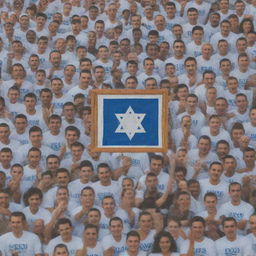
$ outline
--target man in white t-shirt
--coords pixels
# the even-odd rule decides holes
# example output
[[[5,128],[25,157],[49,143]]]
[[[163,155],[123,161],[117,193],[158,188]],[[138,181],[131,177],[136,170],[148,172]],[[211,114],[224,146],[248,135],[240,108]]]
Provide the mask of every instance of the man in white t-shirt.
[[[19,255],[20,256],[43,256],[42,252],[41,243],[38,237],[33,233],[25,231],[26,220],[25,215],[21,212],[14,212],[11,214],[10,221],[11,229],[12,231],[0,236],[0,255],[7,256]]]
[[[256,254],[256,216],[254,213],[249,219],[250,227],[249,229],[251,233],[246,236],[246,237],[248,240],[252,248],[253,253]]]
[[[83,243],[81,238],[72,235],[72,224],[70,220],[65,218],[60,218],[62,219],[59,219],[56,225],[59,233],[60,235],[50,241],[47,246],[45,250],[45,255],[47,256],[51,256],[53,252],[56,245],[61,243],[66,245],[68,248],[69,252],[69,256],[74,256],[76,255],[76,251],[82,249],[83,247]]]
[[[110,234],[106,236],[102,239],[102,244],[104,252],[104,255],[111,252],[113,253],[111,255],[115,256],[119,256],[120,254],[126,250],[126,238],[124,234],[122,234],[123,226],[123,222],[121,218],[117,217],[112,217],[109,222],[109,226]]]
[[[242,192],[241,184],[237,182],[234,182],[229,185],[229,191],[230,201],[222,205],[219,210],[219,216],[222,218],[229,217],[233,217],[237,222],[238,233],[240,234],[244,234],[247,222],[248,221],[250,216],[253,214],[254,210],[253,206],[241,200]]]
[[[254,255],[252,251],[251,252],[251,247],[248,241],[245,237],[239,236],[237,234],[237,224],[236,220],[232,217],[228,217],[223,220],[222,224],[223,228],[223,232],[225,233],[225,236],[217,240],[216,239],[215,245],[217,253],[216,255],[234,255],[239,256],[237,255],[248,256],[252,256]]]
[[[216,251],[214,246],[214,242],[210,239],[204,236],[205,226],[206,225],[205,221],[202,217],[196,216],[191,219],[190,234],[189,239],[185,240],[186,241],[182,244],[181,249],[180,255],[183,256],[199,256],[203,255],[212,256],[216,256]]]

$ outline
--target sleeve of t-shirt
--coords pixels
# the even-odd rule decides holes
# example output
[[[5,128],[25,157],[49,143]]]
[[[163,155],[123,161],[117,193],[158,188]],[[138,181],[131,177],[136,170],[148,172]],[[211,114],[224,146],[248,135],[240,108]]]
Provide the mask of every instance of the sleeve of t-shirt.
[[[188,241],[185,241],[182,245],[180,249],[180,254],[182,255],[183,254],[187,254],[189,246],[189,245]]]

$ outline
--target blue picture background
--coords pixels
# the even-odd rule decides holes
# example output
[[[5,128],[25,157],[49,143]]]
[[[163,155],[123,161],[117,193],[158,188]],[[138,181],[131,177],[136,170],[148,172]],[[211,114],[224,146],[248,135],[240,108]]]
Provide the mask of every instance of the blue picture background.
[[[103,117],[104,121],[103,142],[103,146],[159,146],[158,135],[158,115],[159,117],[158,99],[134,99],[131,98],[127,99],[103,99]],[[122,114],[126,112],[130,105],[135,113],[142,114],[146,114],[142,122],[142,126],[144,127],[146,133],[136,133],[132,139],[130,140],[126,134],[127,133],[114,133],[120,123],[115,115],[116,114]]]

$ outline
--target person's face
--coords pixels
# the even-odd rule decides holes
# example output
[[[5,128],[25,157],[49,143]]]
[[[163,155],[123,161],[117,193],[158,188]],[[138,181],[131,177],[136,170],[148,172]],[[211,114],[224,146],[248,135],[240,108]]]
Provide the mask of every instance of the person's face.
[[[47,20],[43,17],[37,17],[36,20],[37,25],[41,27],[43,27],[45,25],[46,21]]]
[[[165,8],[166,14],[167,12],[168,17],[174,17],[176,12],[176,8],[173,6],[166,6]]]
[[[67,185],[69,182],[69,175],[65,172],[60,172],[62,173],[58,173],[56,179],[57,177],[57,183],[61,186],[67,186]]]
[[[48,45],[48,41],[46,40],[39,40],[38,43],[38,48],[43,51],[46,50],[46,49]]]
[[[68,256],[69,255],[67,250],[65,250],[67,249],[63,247],[59,247],[55,250],[55,254],[54,252],[53,256]]]
[[[100,221],[100,216],[98,212],[96,211],[91,211],[88,213],[87,220],[88,218],[88,223],[93,224],[97,226],[98,226],[98,225]]]
[[[107,215],[112,215],[114,213],[115,207],[115,203],[113,199],[111,198],[106,198],[104,199],[103,199],[102,203],[102,207],[104,211],[106,214]]]
[[[32,97],[26,97],[24,102],[27,109],[29,110],[33,110],[35,107],[36,103],[36,99]]]
[[[65,106],[63,109],[63,114],[65,117],[65,118],[69,120],[69,119],[73,119],[75,115],[75,110],[74,106]]]
[[[151,215],[142,215],[139,221],[139,225],[141,230],[148,231],[152,228],[153,224],[153,221]]]
[[[42,178],[42,180],[46,186],[46,187],[50,187],[53,183],[53,180],[51,176],[49,175],[44,175]]]
[[[180,88],[179,90],[178,88],[177,95],[179,99],[183,99],[187,97],[188,93],[188,89],[186,88]]]
[[[236,223],[232,220],[228,221],[225,221],[223,228],[223,230],[225,234],[228,239],[232,239],[236,237],[236,233],[237,227]]]
[[[49,129],[52,131],[56,132],[60,132],[59,131],[61,127],[61,120],[57,119],[50,119],[49,123],[48,126],[49,124]]]
[[[248,152],[244,152],[243,157],[244,161],[247,163],[254,163],[255,159],[255,151],[246,151]]]
[[[229,6],[229,1],[227,0],[222,0],[221,2],[220,0],[219,6],[221,10],[228,10]]]
[[[244,53],[246,51],[247,45],[247,41],[245,40],[238,40],[236,44],[237,51],[240,53]]]
[[[217,114],[221,115],[225,113],[227,109],[227,104],[225,100],[219,99],[221,100],[216,100],[215,107],[215,111],[216,109]]]
[[[10,100],[10,102],[15,103],[16,103],[19,98],[20,94],[18,90],[14,90],[10,89],[8,93],[8,97]]]
[[[12,153],[10,152],[1,152],[0,155],[0,161],[2,164],[3,165],[9,165],[12,159]]]
[[[98,236],[96,228],[87,228],[84,232],[84,237],[85,241],[90,242],[88,243],[93,243],[97,242],[97,236]]]
[[[238,14],[243,14],[243,13],[245,9],[245,5],[242,1],[242,3],[236,3],[235,5],[235,9]]]
[[[39,196],[40,195],[35,194],[31,196],[28,198],[28,204],[31,209],[38,209],[40,205],[42,200]]]
[[[256,109],[252,109],[250,112],[250,116],[249,114],[250,120],[253,126],[256,126]]]
[[[198,148],[200,153],[201,152],[204,154],[208,154],[208,153],[210,150],[210,142],[206,139],[200,139],[198,143]]]
[[[23,169],[20,167],[13,167],[11,170],[11,175],[13,179],[18,180],[23,176]]]
[[[22,53],[24,48],[23,48],[22,44],[17,42],[18,43],[13,43],[12,45],[12,49],[14,53],[18,53],[21,54]]]
[[[191,200],[190,201],[190,196],[185,194],[184,195],[180,195],[177,200],[177,203],[180,209],[187,210],[189,209]]]
[[[62,92],[63,84],[60,80],[52,80],[51,85],[52,90],[54,94],[58,94],[58,93]]]
[[[174,55],[177,57],[181,57],[183,56],[185,51],[185,47],[183,43],[179,42],[177,42],[173,45]]]
[[[66,239],[71,237],[72,235],[72,228],[69,223],[65,223],[67,224],[60,224],[58,228],[58,231],[63,240],[67,240]]]
[[[91,207],[94,203],[95,197],[95,195],[92,190],[88,189],[85,190],[84,189],[81,195],[81,204],[87,206]]]
[[[158,49],[157,45],[150,45],[149,47],[148,45],[147,52],[147,53],[149,57],[153,57],[153,58],[157,56],[158,52]],[[146,62],[150,62],[150,60],[146,60],[148,61],[144,61]]]
[[[168,55],[169,51],[169,47],[170,48],[168,44],[163,42],[160,44],[160,46],[159,53],[164,55]]]
[[[227,54],[228,50],[228,43],[226,42],[219,42],[218,47],[219,52],[224,55]]]
[[[73,77],[73,76],[75,73],[75,68],[72,66],[69,66],[65,67],[64,71],[64,75],[68,77]]]
[[[161,237],[160,241],[159,242],[159,246],[161,250],[162,253],[168,253],[170,251],[171,243],[168,237]]]
[[[172,32],[176,39],[177,38],[181,38],[181,37],[183,33],[182,27],[180,26],[173,26],[172,31]]]
[[[50,57],[50,61],[53,66],[58,67],[60,65],[61,61],[61,54],[57,52],[55,52],[51,54]]]
[[[145,89],[156,89],[157,87],[157,82],[153,79],[148,79],[150,80],[146,81],[145,85]]]
[[[180,228],[178,223],[175,221],[171,220],[168,224],[167,229],[168,227],[168,230],[173,237],[175,237],[179,236],[180,229],[178,228]]]
[[[100,58],[105,59],[107,59],[109,56],[109,52],[107,48],[103,47],[101,48],[100,48],[98,53]]]
[[[125,179],[122,184],[122,190],[127,189],[133,189],[133,182],[131,180],[127,179]]]
[[[40,100],[43,105],[48,105],[50,104],[52,100],[52,96],[50,92],[42,92],[40,96]]]
[[[156,189],[156,187],[158,182],[157,177],[147,177],[145,182],[147,187],[147,188],[151,190],[152,189]]]
[[[3,208],[8,208],[9,206],[9,195],[7,193],[1,192],[0,193],[0,207]]]
[[[215,100],[217,96],[217,92],[215,87],[212,87],[208,89],[207,92],[206,96],[207,100],[212,101],[210,100]]]
[[[117,9],[115,5],[110,5],[107,10],[107,14],[111,17],[115,17],[117,12]]]
[[[211,118],[211,120],[209,122],[210,131],[214,132],[215,133],[217,132],[218,133],[220,129],[221,125],[221,122],[219,118]]]
[[[3,139],[5,140],[9,138],[10,132],[9,128],[7,127],[0,127],[0,140]]]
[[[226,36],[229,35],[230,31],[231,28],[229,23],[225,22],[220,25],[221,33]]]
[[[212,196],[207,196],[204,201],[205,208],[210,212],[214,211],[215,209],[216,211],[217,201],[216,197]]]
[[[130,252],[134,252],[134,253],[138,251],[139,249],[140,243],[140,239],[136,236],[128,236],[130,237],[126,240],[126,244],[128,248],[129,253]]]
[[[155,19],[155,25],[157,29],[161,31],[162,30],[164,30],[165,26],[165,18],[162,16],[156,16]]]
[[[87,73],[81,73],[79,80],[80,80],[80,84],[84,86],[89,86],[89,84],[91,81],[91,74]]]
[[[163,163],[162,160],[152,159],[151,158],[150,167],[150,171],[154,172],[157,176],[161,171],[163,167]]]
[[[81,168],[80,171],[80,179],[83,181],[89,181],[93,174],[93,169],[92,171],[91,167],[89,167],[85,166]]]
[[[53,33],[57,32],[59,26],[57,22],[51,22],[48,27],[49,31]]]
[[[22,16],[19,20],[21,27],[26,28],[28,27],[29,23],[29,17],[25,16]]]
[[[200,193],[200,187],[199,183],[192,183],[192,184],[188,186],[188,189],[193,197],[195,198],[199,198],[198,197]]]
[[[65,4],[63,8],[63,12],[67,17],[69,15],[72,9],[72,5],[70,4]]]
[[[247,33],[251,31],[252,29],[252,25],[250,21],[247,21],[243,23],[243,27],[242,27],[244,32],[248,32]]]
[[[65,136],[65,137],[69,144],[72,144],[78,140],[78,136],[76,132],[74,131],[67,131],[66,135]]]
[[[111,178],[110,171],[109,169],[104,167],[105,168],[99,168],[98,172],[98,176],[100,180],[102,183],[106,183],[106,182],[110,181]]]
[[[188,11],[187,18],[188,16],[188,21],[191,23],[196,23],[198,19],[198,13],[195,11],[190,11],[189,13]]]
[[[14,66],[12,70],[12,77],[15,79],[19,79],[17,78],[23,79],[25,74],[24,69],[20,66]]]
[[[193,233],[196,239],[199,239],[203,237],[204,233],[204,226],[202,222],[194,221],[196,222],[193,222],[191,226],[191,230]]]
[[[212,26],[215,27],[219,25],[219,23],[220,19],[218,15],[213,15],[215,14],[209,16],[211,17],[209,19]]]
[[[224,160],[224,164],[223,166],[225,170],[225,171],[230,172],[231,170],[231,172],[235,171],[236,165],[236,160],[232,158],[228,158]]]
[[[219,180],[223,170],[222,166],[218,164],[213,164],[209,170],[209,174],[212,180],[217,181]]]
[[[74,159],[80,159],[82,155],[84,150],[83,149],[82,147],[78,146],[73,146],[71,149],[72,157],[73,155]]]
[[[30,153],[29,151],[28,158],[28,159],[31,165],[38,165],[39,162],[41,158],[41,156],[40,152],[36,151],[31,151]]]
[[[185,68],[188,74],[193,74],[195,73],[197,69],[197,65],[195,61],[190,60],[185,63]]]
[[[234,94],[235,93],[237,92],[238,85],[238,81],[235,79],[231,79],[233,80],[228,80],[227,83],[227,87],[230,92]]]
[[[210,58],[212,54],[212,49],[211,45],[207,44],[205,44],[202,48],[202,56],[205,58]]]
[[[30,67],[35,68],[37,68],[38,67],[40,63],[39,62],[39,58],[37,57],[32,57],[29,59],[29,63]]]
[[[150,60],[146,60],[144,64],[144,68],[146,72],[153,72],[154,66],[154,62]]]
[[[95,30],[97,34],[101,35],[104,31],[104,24],[99,23],[95,23]]]
[[[241,57],[238,59],[238,63],[239,67],[247,69],[249,65],[249,61],[248,57]]]
[[[193,34],[192,33],[192,38],[195,40],[202,40],[204,33],[202,30],[195,30]]]
[[[237,184],[238,185],[231,185],[229,193],[230,197],[232,201],[237,202],[241,200],[241,186]]]
[[[59,160],[56,158],[50,157],[52,158],[48,158],[47,163],[47,169],[53,171],[57,170],[59,167]]]
[[[26,38],[28,42],[34,44],[36,41],[36,33],[33,31],[28,31],[26,34]]]
[[[17,233],[22,231],[24,226],[24,220],[23,222],[22,217],[18,216],[12,216],[10,219],[11,230],[16,233],[17,231]]]
[[[232,69],[230,61],[223,61],[220,65],[220,69],[223,73],[224,74],[229,74],[231,71],[231,67]]]
[[[222,159],[229,153],[229,149],[228,145],[224,143],[220,143],[220,145],[219,143],[216,149],[216,152],[220,159]]]
[[[109,228],[110,230],[110,231],[114,237],[119,236],[121,235],[123,228],[123,223],[122,225],[121,221],[117,220],[113,221],[112,221]]]
[[[187,107],[192,110],[196,109],[197,105],[197,99],[193,97],[188,97],[187,100]]]
[[[141,18],[138,16],[133,16],[131,19],[131,24],[133,28],[140,28],[141,22]]]

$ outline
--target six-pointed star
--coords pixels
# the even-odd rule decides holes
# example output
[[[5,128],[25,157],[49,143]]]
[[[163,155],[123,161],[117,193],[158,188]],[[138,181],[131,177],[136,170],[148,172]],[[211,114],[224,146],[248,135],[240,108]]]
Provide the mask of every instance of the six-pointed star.
[[[120,123],[115,131],[115,133],[126,133],[126,134],[131,141],[132,139],[136,133],[146,133],[145,129],[144,128],[141,123],[143,120],[146,114],[142,114],[134,113],[134,111],[130,105],[129,107],[126,112],[127,113],[119,114],[115,114]]]

